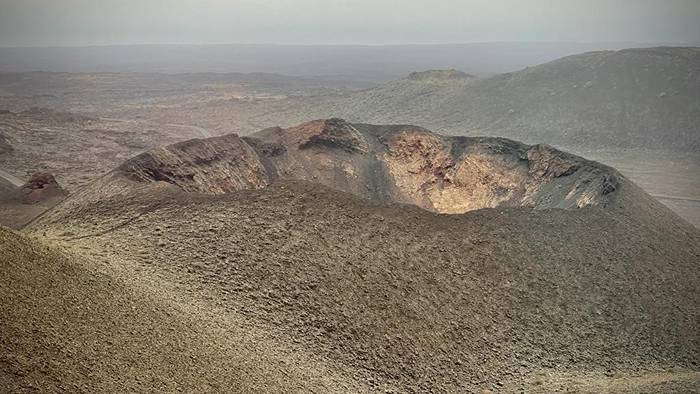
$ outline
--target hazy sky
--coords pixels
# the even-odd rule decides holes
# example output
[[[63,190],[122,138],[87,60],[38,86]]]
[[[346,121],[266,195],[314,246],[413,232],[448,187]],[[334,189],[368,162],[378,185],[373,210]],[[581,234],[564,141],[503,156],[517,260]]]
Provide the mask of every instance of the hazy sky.
[[[500,41],[554,41],[587,42],[610,41],[669,42],[700,41],[700,0],[0,0],[0,46],[38,46],[162,43],[268,43],[329,44],[446,43]]]

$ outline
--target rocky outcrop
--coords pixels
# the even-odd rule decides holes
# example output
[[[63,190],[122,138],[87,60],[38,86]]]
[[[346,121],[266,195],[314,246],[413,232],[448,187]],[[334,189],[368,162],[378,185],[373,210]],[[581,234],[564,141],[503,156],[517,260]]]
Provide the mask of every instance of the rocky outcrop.
[[[27,182],[18,187],[13,183],[8,181],[0,176],[0,225],[17,229],[21,228],[35,218],[56,205],[65,200],[68,194],[58,183],[52,174],[44,172],[35,172]]]
[[[475,138],[443,136],[415,126],[377,126],[362,124],[351,124],[340,119],[314,121],[287,129],[271,128],[243,138],[233,135],[200,140],[193,140],[157,149],[138,156],[119,167],[118,173],[138,182],[167,182],[187,191],[218,194],[244,189],[261,188],[276,180],[303,180],[318,183],[376,201],[413,204],[425,209],[442,213],[462,213],[477,209],[498,207],[571,208],[606,204],[619,186],[621,176],[612,169],[543,145],[530,146],[502,138]]]
[[[265,187],[268,183],[266,172],[253,149],[235,134],[205,139],[195,139],[156,149],[140,155],[128,161],[118,168],[118,172],[131,179],[143,182],[151,182],[162,181],[173,184],[186,191],[219,194],[238,190]]]
[[[36,172],[31,177],[21,188],[22,194],[22,203],[27,204],[35,204],[47,201],[53,199],[66,197],[69,193],[62,189],[52,174],[44,172]]]
[[[306,149],[317,146],[344,150],[349,153],[367,153],[368,149],[368,144],[364,136],[351,125],[340,119],[330,119],[314,121],[289,129],[288,133],[290,136],[299,137],[298,147],[301,149]]]
[[[423,130],[405,130],[390,136],[382,159],[393,179],[399,201],[413,203],[427,209],[443,213],[461,213],[477,209],[504,206],[514,207],[521,206],[541,208],[569,208],[603,204],[607,202],[603,185],[608,180],[614,183],[620,176],[616,171],[603,166],[543,145],[530,146],[504,139],[486,138],[445,137]]]

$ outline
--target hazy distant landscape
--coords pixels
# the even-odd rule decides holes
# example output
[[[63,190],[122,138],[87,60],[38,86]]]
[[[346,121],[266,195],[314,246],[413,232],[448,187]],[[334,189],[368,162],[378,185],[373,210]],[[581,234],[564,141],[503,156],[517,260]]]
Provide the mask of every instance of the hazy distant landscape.
[[[651,43],[628,42],[596,43],[530,43],[515,42],[511,43],[491,43],[423,45],[268,45],[151,45],[48,48],[0,48],[0,72],[45,71],[50,72],[175,73],[226,73],[234,70],[241,73],[272,73],[294,76],[324,78],[343,78],[360,82],[384,82],[402,77],[413,71],[454,68],[478,75],[488,75],[513,71],[554,60],[566,56],[594,50],[608,50],[665,45],[659,42]]]
[[[150,0],[0,1],[0,392],[139,393],[683,393],[700,392],[700,29],[700,3],[687,0],[564,0],[443,0],[429,4],[413,0],[298,1]]]
[[[700,136],[697,132],[697,115],[700,111],[700,51],[694,48],[666,48],[595,52],[573,56],[509,73],[486,77],[460,72],[450,76],[431,71],[409,75],[384,83],[371,83],[348,79],[297,77],[276,74],[214,73],[167,74],[139,73],[54,73],[44,72],[0,74],[0,108],[15,112],[30,111],[19,118],[24,122],[42,122],[41,111],[31,116],[31,108],[42,108],[89,117],[91,127],[120,131],[124,144],[132,132],[133,138],[116,158],[125,158],[165,141],[237,133],[244,135],[272,126],[290,126],[312,119],[338,117],[357,122],[420,125],[448,135],[501,136],[533,143],[547,143],[613,165],[696,226],[700,224],[700,155]],[[21,177],[38,169],[56,172],[59,180],[64,180],[59,164],[30,165],[7,155],[5,167]],[[106,165],[95,163],[92,168],[105,168],[84,179],[91,179],[118,164],[118,159]],[[34,151],[25,153],[32,159],[43,156],[44,145],[32,143]],[[74,155],[72,146],[55,147],[69,156]],[[628,73],[629,67],[639,67],[639,74]],[[95,140],[96,147],[108,141]],[[6,122],[12,122],[13,116],[6,115]],[[59,139],[60,130],[52,137]]]

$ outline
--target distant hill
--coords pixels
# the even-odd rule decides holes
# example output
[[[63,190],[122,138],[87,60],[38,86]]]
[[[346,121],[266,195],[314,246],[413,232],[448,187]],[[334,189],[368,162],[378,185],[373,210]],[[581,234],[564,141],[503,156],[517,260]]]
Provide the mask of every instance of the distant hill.
[[[449,69],[447,70],[432,70],[420,72],[415,72],[411,73],[408,77],[409,80],[418,81],[429,81],[434,80],[451,81],[455,81],[466,80],[476,78],[476,76],[457,70],[453,69]]]
[[[415,78],[418,74],[371,89],[346,95],[298,100],[294,105],[286,105],[286,113],[270,112],[269,121],[285,119],[287,113],[295,120],[302,116],[318,117],[339,116],[355,122],[386,123],[399,122],[417,124],[446,134],[502,136],[517,139],[530,143],[546,143],[564,147],[640,147],[662,149],[700,150],[700,48],[661,47],[584,53],[523,70],[479,80],[464,78]]]
[[[119,73],[132,72],[195,73],[208,72],[224,73],[235,72],[252,73],[261,72],[300,76],[345,76],[356,81],[372,81],[381,82],[397,78],[412,71],[436,68],[457,68],[472,73],[487,74],[507,72],[553,60],[564,56],[588,51],[618,49],[639,46],[663,45],[625,42],[600,43],[522,42],[401,45],[278,45],[256,44],[192,45],[130,45],[121,46],[0,48],[0,72],[50,71],[55,72],[115,72]]]

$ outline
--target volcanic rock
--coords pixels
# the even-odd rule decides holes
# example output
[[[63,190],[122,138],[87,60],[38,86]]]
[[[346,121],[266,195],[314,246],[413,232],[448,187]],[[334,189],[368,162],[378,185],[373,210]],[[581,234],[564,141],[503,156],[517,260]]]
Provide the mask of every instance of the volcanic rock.
[[[202,140],[195,139],[156,149],[138,156],[119,167],[118,171],[133,180],[144,182],[162,181],[176,185],[184,190],[218,194],[243,189],[264,187],[268,182],[265,171],[254,150],[235,134]]]
[[[43,172],[35,172],[31,177],[21,188],[24,195],[21,201],[25,204],[35,204],[46,201],[50,199],[65,197],[69,194],[63,190],[52,174]]]
[[[333,119],[316,121],[287,129],[271,128],[242,139],[234,135],[173,145],[139,155],[34,220],[24,232],[79,251],[91,269],[101,269],[133,285],[133,292],[147,289],[191,319],[184,338],[170,333],[148,337],[147,357],[134,359],[134,373],[147,378],[136,382],[128,373],[115,374],[132,388],[150,384],[153,371],[171,371],[170,360],[181,366],[183,355],[196,354],[190,374],[164,374],[163,387],[195,387],[203,378],[224,391],[232,391],[229,370],[209,369],[222,364],[236,372],[246,365],[263,367],[246,375],[266,392],[266,383],[298,371],[282,349],[300,349],[322,361],[303,368],[311,378],[341,371],[346,378],[310,389],[306,379],[288,378],[288,384],[325,393],[330,386],[349,393],[365,390],[404,392],[562,391],[561,382],[589,378],[584,387],[597,387],[619,376],[638,376],[629,392],[642,391],[658,379],[679,379],[678,392],[697,391],[700,340],[697,336],[700,233],[611,168],[541,145],[532,146],[501,138],[446,137],[415,126],[374,126]],[[130,348],[141,335],[117,335],[119,352],[98,352],[114,314],[119,331],[151,332],[153,327],[174,322],[140,311],[153,303],[123,309],[116,300],[90,310],[70,297],[56,306],[71,313],[66,319],[43,307],[49,323],[35,323],[9,306],[0,321],[17,322],[2,339],[29,338],[20,347],[25,366],[43,362],[31,350],[45,343],[60,349],[73,342],[92,371],[104,377],[127,367],[112,356]],[[254,340],[270,357],[258,362],[238,364],[229,347],[238,342],[249,357],[251,346],[232,322],[263,329]],[[49,370],[55,381],[38,380],[48,392],[67,380],[99,388],[112,380],[86,382],[58,367]],[[209,315],[188,315],[197,311],[214,311],[227,327],[211,336]],[[55,321],[66,321],[69,328],[89,339],[77,342],[53,328]],[[81,294],[70,279],[60,275],[54,284],[72,284],[66,294]],[[110,297],[126,293],[88,288],[83,291]],[[23,284],[7,294],[35,294]],[[193,337],[213,346],[193,346]],[[81,329],[85,315],[94,324]],[[664,378],[670,369],[681,372]],[[14,376],[12,385],[25,380]]]
[[[201,140],[193,140],[154,150],[138,156],[119,167],[114,175],[140,182],[166,182],[187,191],[220,194],[238,190],[264,187],[276,180],[307,180],[376,201],[408,203],[439,213],[460,213],[487,207],[506,207],[567,208],[607,204],[609,194],[620,181],[621,175],[612,169],[543,145],[530,146],[506,139],[455,137],[442,136],[416,126],[377,126],[362,124],[352,124],[340,119],[314,121],[286,129],[278,128],[267,129],[242,139],[234,135]]]

